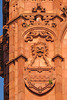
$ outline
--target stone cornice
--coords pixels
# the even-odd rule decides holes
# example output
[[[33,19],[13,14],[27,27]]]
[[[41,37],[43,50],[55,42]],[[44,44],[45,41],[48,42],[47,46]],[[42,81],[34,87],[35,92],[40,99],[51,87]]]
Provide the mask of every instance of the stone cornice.
[[[11,24],[13,22],[17,19],[23,16],[21,15],[17,16],[17,17],[13,19],[8,21],[7,25]]]
[[[60,55],[58,54],[52,58],[53,63],[55,60],[56,59],[58,58],[62,60],[60,61],[64,61],[64,58]]]
[[[44,13],[46,14],[42,13],[22,13],[24,14],[20,14],[20,15],[16,17],[11,20],[8,21],[7,25],[8,25],[15,21],[16,20],[21,17],[21,18],[28,19],[24,16],[36,16],[36,15],[49,16],[49,15],[54,17],[51,18],[51,21],[56,15],[56,13]]]
[[[10,65],[11,63],[15,63],[15,61],[22,57],[23,58],[24,58],[26,62],[27,60],[27,58],[25,56],[21,55],[19,55],[19,56],[11,60],[7,63],[6,64],[6,65]]]
[[[63,21],[63,18],[60,16],[57,15],[53,17],[52,20],[56,18],[57,18],[61,21],[59,22]]]

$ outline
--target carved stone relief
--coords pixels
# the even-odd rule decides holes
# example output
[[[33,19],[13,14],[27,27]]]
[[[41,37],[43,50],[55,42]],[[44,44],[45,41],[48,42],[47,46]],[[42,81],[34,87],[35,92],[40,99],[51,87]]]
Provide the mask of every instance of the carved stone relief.
[[[41,12],[45,12],[45,8],[41,7],[41,3],[37,3],[37,7],[34,7],[32,10],[33,13],[38,11],[39,10]]]
[[[46,31],[34,31],[28,32],[28,33],[25,37],[25,42],[32,41],[34,39],[32,38],[37,38],[39,35],[41,38],[45,38],[46,41],[50,41],[53,42],[54,41],[50,33],[51,32],[49,32],[45,30]]]
[[[49,26],[55,28],[57,26],[56,22],[53,22],[48,19],[43,20],[43,22],[41,19],[41,21],[37,19],[40,17],[36,18],[36,22],[35,20],[29,20],[27,24],[27,22],[23,22],[22,25],[23,28],[26,28],[30,26],[36,25],[40,25]]]
[[[43,56],[47,56],[48,52],[48,47],[47,49],[46,43],[38,42],[39,43],[35,43],[35,44],[31,46],[32,56],[36,56],[40,57]]]
[[[46,43],[47,42],[43,43],[45,42],[36,42],[38,43],[33,43],[31,46],[31,53],[32,59],[28,65],[24,67],[24,74],[25,72],[24,76],[24,80],[26,85],[28,89],[35,93],[39,95],[41,95],[51,90],[52,86],[53,87],[55,83],[55,67],[51,66],[50,63],[47,58],[48,58],[48,47]],[[26,36],[25,40],[26,38],[27,40],[26,42],[30,40],[35,37],[41,36],[42,39],[43,35],[45,39],[47,37],[47,39],[46,39],[48,43],[48,37],[50,38],[49,41],[52,42],[54,41],[52,37],[51,38],[51,34],[50,36],[49,33],[43,34],[43,31],[42,33],[38,32],[39,33],[35,32],[37,33],[34,32],[34,33],[29,33],[29,35],[31,38],[29,38],[28,40]],[[41,64],[43,61],[43,66],[39,64],[40,62],[41,60]],[[31,34],[32,34],[31,37],[30,34]],[[28,36],[28,34],[26,35]],[[48,34],[49,36],[47,36]],[[33,35],[34,34],[34,37]]]
[[[65,7],[61,8],[62,13],[63,11],[62,15],[63,17],[67,17],[67,6],[63,6]]]
[[[32,10],[33,14],[29,14],[28,16],[28,14],[24,14],[23,16],[24,22],[22,23],[22,27],[25,28],[26,28],[32,25],[43,25],[46,26],[44,25],[49,26],[55,28],[57,25],[57,23],[53,21],[53,18],[57,15],[55,14],[47,14],[45,8],[44,9],[41,5],[41,3],[37,3],[37,7],[32,8]],[[44,15],[44,13],[45,13],[45,14]]]

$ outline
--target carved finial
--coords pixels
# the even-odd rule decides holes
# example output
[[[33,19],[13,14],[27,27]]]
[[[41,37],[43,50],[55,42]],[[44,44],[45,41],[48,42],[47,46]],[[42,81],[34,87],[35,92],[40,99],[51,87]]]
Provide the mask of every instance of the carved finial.
[[[38,12],[36,11],[45,12],[45,8],[42,7],[40,1],[38,4],[37,2],[37,7],[34,7],[32,10],[32,12]]]

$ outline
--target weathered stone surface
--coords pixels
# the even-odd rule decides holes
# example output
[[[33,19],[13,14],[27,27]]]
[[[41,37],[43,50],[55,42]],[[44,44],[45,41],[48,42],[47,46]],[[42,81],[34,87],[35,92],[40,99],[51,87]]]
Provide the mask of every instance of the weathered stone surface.
[[[3,34],[9,33],[7,34],[9,34],[9,49],[8,51],[9,59],[6,63],[7,52],[5,52],[6,50],[4,47],[6,47],[8,46],[4,45],[4,43],[8,44],[7,42],[4,42],[5,41],[7,41],[6,37],[4,35],[4,39],[2,40],[2,37],[0,40],[2,41],[4,46],[3,49],[4,51],[4,65],[5,67],[6,64],[6,68],[4,67],[4,79],[6,84],[5,87],[7,87],[6,77],[5,74],[7,73],[6,70],[8,65],[9,67],[9,74],[7,77],[7,79],[9,75],[9,83],[8,81],[9,89],[9,100],[66,100],[67,98],[66,93],[67,95],[67,4],[66,6],[67,2],[66,0],[7,0],[7,6],[9,1],[9,5],[8,7],[6,7],[6,3],[2,4],[8,9],[9,6],[9,13],[6,10],[6,14],[5,16],[4,14],[4,19],[6,22],[4,21],[4,23],[8,25],[9,28],[6,27],[8,26],[3,26],[4,30],[7,29],[7,32]],[[5,100],[8,100],[6,95],[5,93]],[[7,15],[8,17],[8,13],[10,18],[6,17],[6,20],[5,17]],[[4,89],[7,90],[7,89],[8,88]],[[2,0],[4,1],[6,0]]]

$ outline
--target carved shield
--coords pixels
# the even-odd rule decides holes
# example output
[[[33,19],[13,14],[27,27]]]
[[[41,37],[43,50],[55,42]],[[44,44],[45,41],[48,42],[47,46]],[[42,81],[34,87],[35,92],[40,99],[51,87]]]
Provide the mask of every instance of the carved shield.
[[[31,49],[32,57],[33,58],[30,63],[29,65],[24,67],[25,75],[24,77],[25,83],[28,89],[35,93],[39,95],[41,95],[51,90],[55,83],[55,68],[54,67],[50,65],[49,61],[47,59],[48,52],[48,48],[46,44],[47,43],[39,42],[37,43],[33,43],[35,44],[31,45]]]

